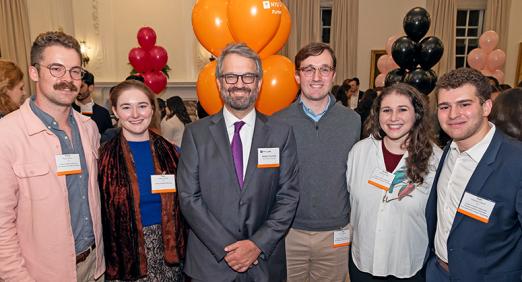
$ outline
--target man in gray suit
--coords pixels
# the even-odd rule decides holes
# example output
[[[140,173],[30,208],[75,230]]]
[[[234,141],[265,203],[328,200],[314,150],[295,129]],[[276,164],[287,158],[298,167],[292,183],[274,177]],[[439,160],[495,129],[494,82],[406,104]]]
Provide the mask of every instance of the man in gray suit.
[[[182,211],[190,227],[185,265],[185,272],[195,281],[283,281],[286,277],[284,237],[294,217],[299,197],[297,171],[296,143],[290,126],[273,120],[256,111],[254,107],[262,81],[262,69],[260,60],[256,53],[243,44],[232,44],[225,48],[217,61],[216,76],[224,106],[221,112],[188,125],[183,136],[182,151],[177,173],[177,181]]]

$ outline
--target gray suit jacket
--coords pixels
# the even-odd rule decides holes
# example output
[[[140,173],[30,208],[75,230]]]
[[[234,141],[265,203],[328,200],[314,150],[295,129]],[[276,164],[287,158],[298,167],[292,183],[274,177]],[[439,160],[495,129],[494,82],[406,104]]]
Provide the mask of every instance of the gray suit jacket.
[[[236,279],[243,281],[283,281],[286,277],[286,267],[284,239],[294,217],[299,197],[296,144],[291,127],[261,114],[257,113],[250,155],[245,176],[243,189],[240,189],[235,173],[229,140],[222,112],[188,125],[183,136],[181,155],[177,172],[177,183],[182,212],[190,227],[185,265],[185,272],[196,280],[211,281],[232,281]],[[244,239],[252,240],[262,251],[258,265],[241,274],[230,268],[224,259],[226,254],[224,250],[225,246]],[[258,148],[276,148],[280,149],[280,168],[257,168]]]

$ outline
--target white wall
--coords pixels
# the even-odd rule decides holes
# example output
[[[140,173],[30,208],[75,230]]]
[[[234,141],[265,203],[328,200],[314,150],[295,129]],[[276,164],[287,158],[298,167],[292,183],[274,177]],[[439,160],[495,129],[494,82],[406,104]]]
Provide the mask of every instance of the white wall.
[[[391,36],[396,34],[405,35],[402,25],[404,17],[409,10],[415,7],[426,7],[426,0],[360,0],[359,5],[358,42],[357,50],[358,54],[357,58],[357,74],[360,80],[361,85],[361,89],[367,89],[369,85],[371,57],[371,49],[385,49],[386,40]]]
[[[515,87],[518,82],[515,78],[516,74],[517,60],[522,58],[518,58],[519,45],[522,41],[522,17],[519,15],[522,11],[522,0],[512,0],[511,5],[509,23],[509,29],[507,34],[505,35],[500,34],[499,36],[508,36],[508,44],[506,52],[506,63],[504,71],[505,75],[505,83],[510,84]]]

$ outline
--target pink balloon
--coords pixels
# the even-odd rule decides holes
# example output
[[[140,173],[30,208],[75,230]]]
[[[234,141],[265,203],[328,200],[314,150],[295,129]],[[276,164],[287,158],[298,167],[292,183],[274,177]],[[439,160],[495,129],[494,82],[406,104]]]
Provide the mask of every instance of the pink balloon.
[[[387,55],[390,55],[391,57],[391,50],[393,43],[401,36],[397,35],[393,35],[388,38],[385,44],[385,48]]]
[[[379,74],[375,79],[375,83],[374,81],[375,87],[383,87],[385,86],[385,82],[386,74],[383,73]]]
[[[391,57],[388,55],[383,55],[381,56],[380,56],[377,62],[377,67],[380,73],[387,73],[390,69],[387,67],[388,57]]]
[[[486,66],[489,70],[493,71],[501,68],[504,64],[506,59],[506,55],[505,52],[499,49],[495,49],[495,50],[488,54]]]
[[[151,67],[153,71],[159,71],[163,69],[167,63],[168,59],[168,55],[166,50],[163,47],[159,46],[153,46],[149,51],[150,61],[151,63]]]
[[[489,70],[486,68],[485,68],[481,70],[481,73],[485,76],[493,76],[493,72]]]
[[[389,71],[395,69],[400,68],[398,64],[394,61],[393,57],[390,55],[389,57],[388,55],[387,62],[387,66],[386,66],[388,70]]]
[[[487,53],[491,52],[496,46],[498,44],[499,38],[498,34],[494,31],[490,30],[485,32],[480,36],[479,41],[479,46]]]
[[[494,77],[498,80],[500,84],[504,83],[504,75],[503,71],[502,71],[498,69],[497,70],[496,69],[492,75]]]
[[[155,93],[158,94],[162,92],[166,87],[167,83],[167,79],[163,72],[159,71],[154,71],[152,72],[148,72],[143,74],[144,79],[144,83]]]
[[[156,41],[156,34],[154,30],[152,28],[148,27],[143,27],[138,31],[137,38],[138,42],[143,49],[148,50],[149,50],[155,45]]]
[[[137,72],[147,72],[151,70],[150,58],[149,53],[142,48],[138,47],[139,48],[132,48],[128,54],[128,58],[130,63],[134,68]]]
[[[467,61],[470,67],[475,69],[477,70],[481,70],[485,67],[487,59],[487,55],[485,51],[480,48],[475,48],[469,53],[467,57]]]

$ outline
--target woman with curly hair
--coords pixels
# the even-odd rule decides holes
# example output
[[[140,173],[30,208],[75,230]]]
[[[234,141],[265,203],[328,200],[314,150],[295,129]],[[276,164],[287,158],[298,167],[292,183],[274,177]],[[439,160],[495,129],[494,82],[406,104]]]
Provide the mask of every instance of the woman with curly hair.
[[[173,144],[179,147],[180,146],[185,127],[185,125],[191,122],[191,120],[188,114],[185,106],[182,99],[178,96],[174,96],[167,99],[166,104],[166,115],[160,124],[161,126],[161,132],[163,137]]]
[[[384,89],[381,95],[377,97],[371,109],[366,129],[370,136],[354,145],[348,156],[347,184],[350,193],[351,215],[350,223],[353,231],[350,265],[349,269],[351,281],[378,281],[389,280],[424,281],[424,276],[421,270],[428,242],[424,212],[435,173],[442,151],[435,145],[429,118],[426,97],[410,85],[399,83]]]
[[[15,110],[17,110],[22,103],[24,99],[25,95],[24,87],[24,83],[23,79],[24,75],[20,68],[17,65],[10,61],[4,60],[0,60],[0,118]]]

